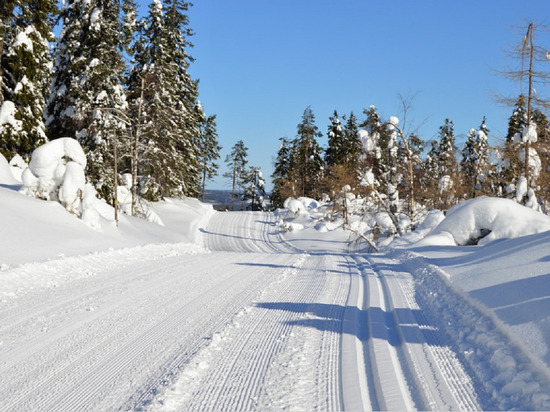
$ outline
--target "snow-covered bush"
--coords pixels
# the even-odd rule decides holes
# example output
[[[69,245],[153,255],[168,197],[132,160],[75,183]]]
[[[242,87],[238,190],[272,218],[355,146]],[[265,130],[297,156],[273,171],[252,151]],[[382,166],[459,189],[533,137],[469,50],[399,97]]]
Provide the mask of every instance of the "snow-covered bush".
[[[119,211],[128,215],[134,215],[132,208],[132,176],[130,173],[122,174],[117,187],[117,196]],[[147,201],[138,196],[137,202],[135,210],[135,215],[148,221],[154,223],[164,226],[162,219],[154,212]]]
[[[482,245],[498,239],[519,237],[542,232],[550,230],[550,217],[519,204],[510,199],[480,197],[457,204],[448,210],[446,218],[424,239],[417,246],[432,245],[460,245],[477,244]]]
[[[69,212],[81,218],[92,227],[97,227],[100,218],[95,207],[97,201],[96,192],[92,185],[86,182],[84,170],[86,166],[86,156],[77,140],[70,138],[61,138],[49,142],[39,147],[33,152],[28,168],[22,172],[22,192],[30,196],[45,200],[58,201]]]
[[[306,212],[306,208],[302,202],[300,200],[292,198],[287,198],[284,203],[284,207],[290,212],[296,214],[300,213],[301,212]]]

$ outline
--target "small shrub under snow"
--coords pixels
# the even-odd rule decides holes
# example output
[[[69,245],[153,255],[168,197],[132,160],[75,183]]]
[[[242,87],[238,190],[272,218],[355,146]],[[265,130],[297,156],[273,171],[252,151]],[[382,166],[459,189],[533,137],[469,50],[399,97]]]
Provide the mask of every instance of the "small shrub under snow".
[[[45,200],[59,201],[65,209],[81,218],[90,226],[97,229],[99,225],[99,216],[95,207],[97,201],[96,192],[92,185],[86,182],[84,171],[86,164],[86,157],[80,145],[74,138],[61,138],[49,142],[41,146],[34,151],[27,169],[22,172],[22,192],[30,196]]]
[[[424,239],[417,244],[418,246],[433,245],[460,245],[477,244],[482,245],[498,239],[519,237],[542,232],[550,230],[550,217],[526,207],[508,199],[480,197],[459,203],[449,210],[445,219]]]

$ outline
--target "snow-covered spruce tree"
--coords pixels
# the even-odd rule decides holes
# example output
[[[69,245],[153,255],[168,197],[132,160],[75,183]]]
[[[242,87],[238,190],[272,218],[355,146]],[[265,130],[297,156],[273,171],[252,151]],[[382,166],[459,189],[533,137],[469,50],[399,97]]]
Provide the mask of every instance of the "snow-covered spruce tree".
[[[19,0],[16,5],[9,1],[0,6],[1,19],[0,26],[0,110],[4,115],[0,123],[0,152],[8,159],[19,153],[28,163],[32,151],[47,141],[43,117],[47,94],[50,85],[52,65],[49,43],[53,41],[52,26],[56,10],[55,1]]]
[[[266,198],[265,184],[265,180],[262,175],[261,169],[258,167],[250,167],[246,173],[244,184],[244,193],[243,198],[245,201],[250,200],[249,210],[255,211],[266,210],[267,206],[265,202]]]
[[[194,196],[199,195],[202,172],[198,151],[201,133],[201,123],[204,119],[204,115],[197,100],[198,94],[197,82],[193,81],[187,71],[192,59],[186,50],[193,45],[187,40],[191,34],[186,13],[191,4],[175,0],[167,0],[164,8],[160,0],[155,0],[150,4],[148,16],[140,22],[138,38],[134,46],[134,63],[128,81],[129,104],[132,117],[136,122],[134,167],[141,195],[151,200],[157,200],[166,196],[180,197],[185,195]]]
[[[365,121],[359,125],[363,128],[361,134],[363,142],[363,159],[361,167],[364,170],[372,170],[376,181],[380,184],[379,190],[383,193],[395,195],[395,190],[397,186],[397,136],[386,124],[382,122],[375,106],[371,105],[368,110],[363,111],[367,116]]]
[[[438,140],[434,140],[430,141],[430,149],[429,149],[423,164],[420,182],[420,192],[419,192],[421,201],[427,206],[432,208],[438,206],[439,192],[438,194],[439,178],[439,151],[440,149]]]
[[[315,123],[315,117],[309,105],[303,113],[302,120],[297,127],[297,136],[294,142],[294,146],[295,162],[293,166],[293,171],[298,182],[298,195],[308,197],[317,198],[321,195],[322,187],[321,188],[324,167],[322,157],[322,150],[317,141],[317,138],[322,136]]]
[[[273,188],[271,195],[271,201],[274,208],[282,208],[285,200],[289,197],[294,196],[293,189],[292,191],[293,181],[291,180],[292,160],[292,142],[285,137],[281,137],[279,140],[281,141],[275,162],[272,176]]]
[[[514,191],[518,177],[521,173],[521,163],[519,157],[518,143],[515,138],[523,129],[526,124],[527,114],[525,108],[525,97],[522,93],[517,100],[513,112],[508,121],[508,128],[501,161],[500,174],[499,178],[501,189],[504,195],[510,194]]]
[[[246,166],[248,162],[248,149],[240,139],[233,147],[229,155],[227,155],[225,161],[229,170],[222,176],[230,180],[232,188],[232,210],[234,210],[234,202],[238,189],[244,190],[247,179],[247,171]]]
[[[366,119],[359,125],[361,129],[359,133],[362,144],[361,168],[365,170],[371,170],[376,180],[380,179],[381,171],[381,166],[380,166],[382,154],[379,142],[380,140],[381,120],[379,115],[375,106],[371,105],[368,110],[366,109],[362,111],[366,115]]]
[[[345,150],[347,150],[344,133],[339,116],[335,109],[333,116],[329,118],[330,122],[327,133],[328,141],[328,146],[325,152],[325,173],[323,187],[333,200],[344,186],[350,183],[349,175],[353,176],[353,170],[348,170],[347,158],[349,157]],[[341,181],[344,177],[345,182]]]
[[[422,176],[422,166],[421,153],[423,152],[424,142],[416,134],[412,133],[407,137],[399,126],[394,125],[399,135],[397,142],[398,151],[397,160],[397,179],[399,192],[404,194],[406,198],[408,207],[407,213],[411,221],[412,227],[416,225],[416,215],[415,215],[417,200],[417,194],[421,192],[420,184],[420,180]]]
[[[466,188],[466,196],[473,198],[476,196],[477,180],[477,167],[478,157],[476,147],[477,129],[470,129],[462,151],[462,159],[460,164],[464,179],[464,184]]]
[[[489,157],[488,135],[489,131],[486,125],[485,116],[479,129],[471,129],[467,137],[462,153],[462,159],[460,164],[464,179],[464,185],[466,189],[466,196],[473,198],[480,195],[490,195],[494,192],[492,185],[494,172]]]
[[[344,131],[341,124],[340,118],[337,111],[335,110],[332,116],[329,118],[330,122],[327,133],[328,139],[328,146],[325,153],[325,163],[329,174],[331,166],[340,165],[345,163],[346,153]]]
[[[490,151],[491,149],[488,142],[489,130],[487,127],[485,116],[477,132],[476,143],[476,148],[478,160],[477,181],[478,187],[481,194],[484,195],[492,196],[498,193],[496,181],[496,168],[491,160]]]
[[[349,185],[351,190],[355,190],[359,182],[359,178],[358,161],[361,150],[361,142],[358,136],[358,129],[357,120],[352,111],[343,129],[336,110],[334,116],[330,117],[331,123],[328,129],[328,146],[325,156],[325,162],[327,169],[325,177],[325,188],[330,193],[332,197],[339,193],[343,186]],[[346,120],[345,115],[341,119]]]
[[[438,159],[439,175],[439,180],[438,184],[440,199],[440,208],[447,210],[456,201],[455,192],[459,183],[457,178],[458,168],[458,163],[455,156],[457,148],[455,144],[454,127],[453,123],[450,119],[445,119],[445,124],[439,128],[439,155]]]
[[[381,167],[380,183],[385,187],[385,191],[388,196],[391,212],[396,213],[399,208],[399,197],[398,186],[402,179],[402,175],[398,175],[398,146],[397,141],[398,137],[398,133],[396,129],[393,125],[397,126],[399,120],[395,117],[391,117],[388,123],[385,124],[380,134],[380,144],[382,156],[380,165]]]
[[[216,120],[216,115],[210,115],[204,119],[201,125],[201,132],[198,143],[198,151],[201,162],[202,185],[201,192],[203,202],[206,182],[213,179],[217,175],[219,166],[216,160],[219,159],[220,155],[221,146],[219,146],[217,136],[218,138]]]
[[[2,106],[4,99],[4,90],[6,89],[4,73],[5,69],[5,54],[7,51],[7,45],[10,41],[12,37],[13,16],[15,15],[15,10],[16,6],[19,2],[19,0],[4,0],[0,5],[0,107]]]
[[[346,122],[344,126],[344,145],[345,151],[344,163],[349,165],[350,168],[355,175],[358,175],[358,165],[360,154],[361,154],[362,144],[360,138],[359,140],[357,119],[352,110],[347,118],[343,117]]]
[[[52,88],[49,99],[46,124],[50,138],[71,137],[76,138],[81,144],[88,158],[86,175],[95,186],[100,196],[109,201],[114,200],[114,148],[115,140],[127,137],[126,122],[121,119],[124,115],[127,108],[125,92],[122,86],[125,63],[121,54],[128,37],[120,34],[124,29],[121,22],[121,2],[114,0],[68,0],[61,11],[62,28],[55,52],[54,74]]]
[[[172,70],[175,74],[174,93],[176,97],[178,116],[176,120],[178,129],[174,135],[174,141],[177,152],[176,172],[178,181],[176,183],[181,184],[183,189],[183,195],[190,196],[196,196],[200,193],[201,173],[201,165],[198,151],[197,138],[200,134],[201,121],[203,114],[198,101],[198,81],[193,80],[188,72],[189,65],[193,60],[187,50],[194,46],[189,40],[193,33],[190,27],[187,12],[192,3],[179,0],[165,0],[166,14],[165,18],[169,36],[168,46],[173,50]]]
[[[545,145],[538,142],[539,127],[533,119],[536,113],[538,120],[547,125],[546,118],[533,109],[530,121],[528,121],[528,112],[525,107],[526,103],[524,95],[520,95],[508,124],[508,131],[501,161],[500,180],[504,195],[510,197],[523,204],[538,208],[538,204],[535,200],[535,191],[538,185],[542,170],[542,161],[537,149],[544,153],[548,150]],[[529,168],[525,166],[526,149],[528,149],[529,157]],[[529,181],[524,177],[529,175]],[[549,132],[543,131],[544,136]]]

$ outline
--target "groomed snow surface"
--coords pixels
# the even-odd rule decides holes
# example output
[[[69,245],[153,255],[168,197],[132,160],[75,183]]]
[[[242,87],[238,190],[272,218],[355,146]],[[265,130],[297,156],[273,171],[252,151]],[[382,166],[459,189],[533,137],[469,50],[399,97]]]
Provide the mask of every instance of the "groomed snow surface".
[[[119,226],[102,216],[95,231],[56,202],[39,201],[17,192],[17,181],[0,180],[0,407],[2,411],[147,410],[157,411],[252,410],[441,410],[550,409],[550,290],[548,218],[493,199],[479,199],[451,210],[446,219],[433,213],[420,229],[423,241],[410,235],[379,254],[346,253],[347,233],[333,225],[317,225],[312,217],[319,204],[305,200],[287,215],[258,212],[218,212],[193,199],[165,201],[152,206],[163,226],[122,215]],[[283,223],[294,223],[292,232],[284,233]],[[7,165],[0,164],[0,179],[5,179]],[[457,246],[474,241],[484,246]]]

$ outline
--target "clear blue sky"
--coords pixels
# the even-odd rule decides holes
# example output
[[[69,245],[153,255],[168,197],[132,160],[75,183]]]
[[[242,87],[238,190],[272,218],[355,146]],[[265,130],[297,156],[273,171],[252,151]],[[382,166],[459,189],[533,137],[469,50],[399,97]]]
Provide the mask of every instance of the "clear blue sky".
[[[425,140],[435,138],[446,117],[453,120],[459,148],[470,128],[477,127],[486,115],[491,144],[498,144],[506,133],[508,115],[513,110],[495,103],[494,94],[500,93],[513,96],[519,94],[519,86],[495,72],[515,64],[505,52],[525,34],[528,21],[550,25],[550,0],[506,0],[396,0],[387,2],[363,0],[196,0],[189,13],[191,27],[197,34],[191,39],[195,46],[191,53],[196,59],[191,68],[192,75],[200,80],[200,99],[207,114],[217,114],[219,140],[223,147],[220,174],[226,170],[224,160],[231,147],[241,139],[249,149],[249,164],[261,167],[265,177],[271,175],[280,137],[294,138],[305,107],[312,106],[318,128],[326,135],[329,119],[335,108],[341,115],[353,111],[362,121],[364,108],[375,105],[382,116],[401,115],[399,95],[417,95],[408,118],[420,127],[419,134]],[[536,34],[535,42],[550,49],[550,34]],[[209,189],[229,188],[229,183],[219,176]],[[538,93],[550,98],[550,93],[539,88]],[[319,142],[325,148],[326,136]]]

